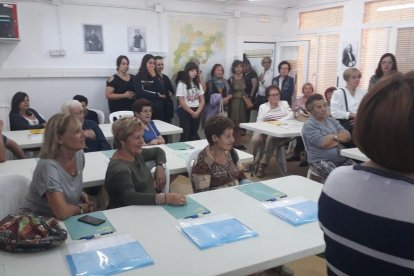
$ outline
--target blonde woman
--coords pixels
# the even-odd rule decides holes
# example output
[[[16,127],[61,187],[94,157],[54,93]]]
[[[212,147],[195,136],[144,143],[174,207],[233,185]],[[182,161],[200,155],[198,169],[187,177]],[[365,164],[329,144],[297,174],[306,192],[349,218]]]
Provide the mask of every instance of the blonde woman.
[[[59,113],[51,117],[46,126],[43,145],[40,154],[40,159],[37,164],[26,200],[23,209],[25,211],[30,211],[40,215],[51,216],[63,220],[71,216],[86,213],[94,210],[94,203],[90,201],[82,189],[82,183],[83,179],[82,174],[85,164],[85,160],[83,150],[85,146],[85,137],[81,123],[74,115]]]

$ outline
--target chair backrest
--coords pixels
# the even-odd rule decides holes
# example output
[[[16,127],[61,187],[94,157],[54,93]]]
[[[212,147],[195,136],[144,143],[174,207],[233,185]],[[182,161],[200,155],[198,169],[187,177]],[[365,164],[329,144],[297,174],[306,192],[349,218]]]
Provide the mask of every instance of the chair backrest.
[[[18,212],[24,201],[24,199],[29,189],[30,180],[23,176],[19,175],[3,174],[5,175],[0,175],[0,221],[9,214],[14,214]]]
[[[98,117],[99,124],[104,124],[105,122],[105,116],[104,112],[98,109],[88,109],[97,113]]]
[[[169,170],[167,166],[165,166],[165,175],[166,183],[164,187],[162,192],[165,193],[169,193],[170,189],[170,174]],[[151,160],[153,161],[149,161],[145,162],[145,166],[146,165],[148,169],[150,169],[152,174],[154,175],[156,167],[156,165],[155,161]]]
[[[133,111],[115,111],[117,112],[113,112],[109,115],[109,119],[110,123],[112,123],[118,119],[125,116],[134,116],[134,115]]]
[[[307,147],[307,143],[305,138],[303,134],[303,132],[301,129],[300,133],[304,146],[306,153],[308,153]],[[308,154],[307,155],[308,157]]]
[[[191,178],[192,172],[192,167],[196,160],[197,160],[198,156],[202,149],[197,149],[193,151],[192,151],[189,155],[186,161],[186,165],[189,179],[192,184],[192,176]]]

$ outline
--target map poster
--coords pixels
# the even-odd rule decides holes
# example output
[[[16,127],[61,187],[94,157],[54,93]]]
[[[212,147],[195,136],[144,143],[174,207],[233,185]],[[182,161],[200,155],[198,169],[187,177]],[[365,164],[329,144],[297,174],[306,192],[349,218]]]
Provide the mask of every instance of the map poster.
[[[220,19],[186,16],[174,16],[170,18],[169,41],[169,46],[168,63],[174,80],[176,75],[179,71],[183,70],[187,62],[192,58],[196,58],[200,60],[200,68],[203,72],[206,79],[209,79],[209,74],[211,69],[215,63],[219,63],[225,66],[225,40],[226,20]]]

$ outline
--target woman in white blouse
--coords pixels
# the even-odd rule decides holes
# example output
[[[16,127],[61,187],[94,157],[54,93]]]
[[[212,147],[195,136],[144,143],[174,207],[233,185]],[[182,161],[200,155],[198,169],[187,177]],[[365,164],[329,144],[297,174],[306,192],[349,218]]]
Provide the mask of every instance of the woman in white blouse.
[[[262,122],[282,120],[293,119],[294,115],[287,102],[288,101],[280,101],[280,91],[279,87],[275,85],[271,85],[266,89],[265,94],[268,100],[269,101],[260,105],[257,118],[257,122]],[[252,137],[251,142],[253,146],[253,155],[256,157],[260,145],[265,141],[264,153],[260,160],[258,160],[260,163],[257,172],[257,176],[261,178],[264,177],[264,173],[265,169],[269,162],[272,156],[274,150],[276,146],[278,146],[286,141],[286,139],[273,137],[262,134],[255,132]],[[252,164],[246,167],[246,171],[251,170]]]
[[[355,120],[357,116],[357,111],[360,103],[366,92],[365,90],[359,87],[361,77],[361,73],[358,69],[354,68],[348,68],[343,72],[343,77],[346,82],[346,87],[337,89],[333,94],[331,101],[331,114],[334,118],[338,119],[342,126],[349,131],[352,136],[352,131]],[[352,146],[351,144],[346,146]]]

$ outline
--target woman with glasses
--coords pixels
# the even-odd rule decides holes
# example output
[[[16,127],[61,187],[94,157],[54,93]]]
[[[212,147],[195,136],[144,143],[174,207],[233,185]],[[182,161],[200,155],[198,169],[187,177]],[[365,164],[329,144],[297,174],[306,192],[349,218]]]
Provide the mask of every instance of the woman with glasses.
[[[334,118],[338,119],[341,125],[352,134],[352,130],[357,116],[357,111],[360,103],[366,92],[365,90],[359,87],[361,77],[361,73],[358,69],[354,68],[349,68],[344,71],[343,76],[347,86],[338,89],[333,93],[331,101],[331,114]],[[355,147],[352,143],[347,144],[347,147]]]
[[[370,78],[369,89],[381,79],[381,78],[390,74],[398,71],[396,58],[393,54],[389,53],[386,53],[381,57],[374,75]]]
[[[152,116],[152,105],[150,101],[146,99],[139,99],[134,102],[132,106],[132,110],[135,117],[139,118],[144,125],[144,134],[143,138],[146,145],[154,145],[165,144],[165,140],[161,135],[154,122],[151,120]]]

